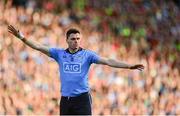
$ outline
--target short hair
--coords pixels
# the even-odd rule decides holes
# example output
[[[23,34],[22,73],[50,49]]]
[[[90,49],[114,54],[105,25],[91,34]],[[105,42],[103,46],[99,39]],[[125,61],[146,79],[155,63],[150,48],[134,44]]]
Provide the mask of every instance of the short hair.
[[[66,33],[66,38],[67,40],[70,35],[70,34],[74,33],[73,34],[79,33],[80,35],[80,31],[78,29],[74,28],[70,28]]]

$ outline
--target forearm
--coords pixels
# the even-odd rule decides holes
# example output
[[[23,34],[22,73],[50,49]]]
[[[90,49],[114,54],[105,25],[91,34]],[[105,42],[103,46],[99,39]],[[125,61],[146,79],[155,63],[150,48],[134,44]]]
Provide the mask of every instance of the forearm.
[[[107,64],[109,66],[117,68],[121,68],[130,69],[131,65],[129,64],[124,63],[113,59],[108,59]]]
[[[24,43],[30,47],[36,50],[40,50],[41,46],[40,44],[34,41],[26,39],[25,37],[24,39],[22,39],[23,44]]]
[[[40,43],[24,38],[22,39],[21,40],[21,41],[30,47],[43,53],[47,55],[48,56],[50,56],[49,52],[49,48],[46,46],[40,44]]]

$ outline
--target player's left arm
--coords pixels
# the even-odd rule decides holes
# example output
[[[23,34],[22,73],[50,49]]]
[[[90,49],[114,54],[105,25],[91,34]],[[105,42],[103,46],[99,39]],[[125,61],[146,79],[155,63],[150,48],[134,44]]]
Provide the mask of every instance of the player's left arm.
[[[140,70],[140,71],[144,69],[144,66],[141,64],[135,64],[133,65],[125,63],[122,62],[114,59],[104,58],[105,57],[100,57],[97,63],[98,64],[109,65],[107,66],[118,68],[132,69],[136,69]]]

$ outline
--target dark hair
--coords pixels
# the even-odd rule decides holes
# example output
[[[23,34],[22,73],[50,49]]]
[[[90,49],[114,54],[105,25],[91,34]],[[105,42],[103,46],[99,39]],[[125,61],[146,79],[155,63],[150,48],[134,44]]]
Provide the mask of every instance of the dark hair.
[[[66,33],[66,38],[67,40],[70,35],[70,34],[74,33],[73,34],[79,33],[80,35],[80,31],[78,29],[73,28],[69,29]]]

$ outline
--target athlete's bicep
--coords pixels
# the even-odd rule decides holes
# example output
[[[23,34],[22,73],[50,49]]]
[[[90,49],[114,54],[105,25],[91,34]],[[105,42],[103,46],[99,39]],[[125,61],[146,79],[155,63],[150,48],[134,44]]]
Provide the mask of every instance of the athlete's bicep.
[[[50,57],[50,51],[49,53],[50,49],[48,46],[42,46],[41,51],[43,53]]]
[[[39,50],[40,51],[50,57],[50,48],[47,46],[41,46]]]
[[[104,57],[99,57],[97,64],[109,65],[108,64],[108,59]]]

